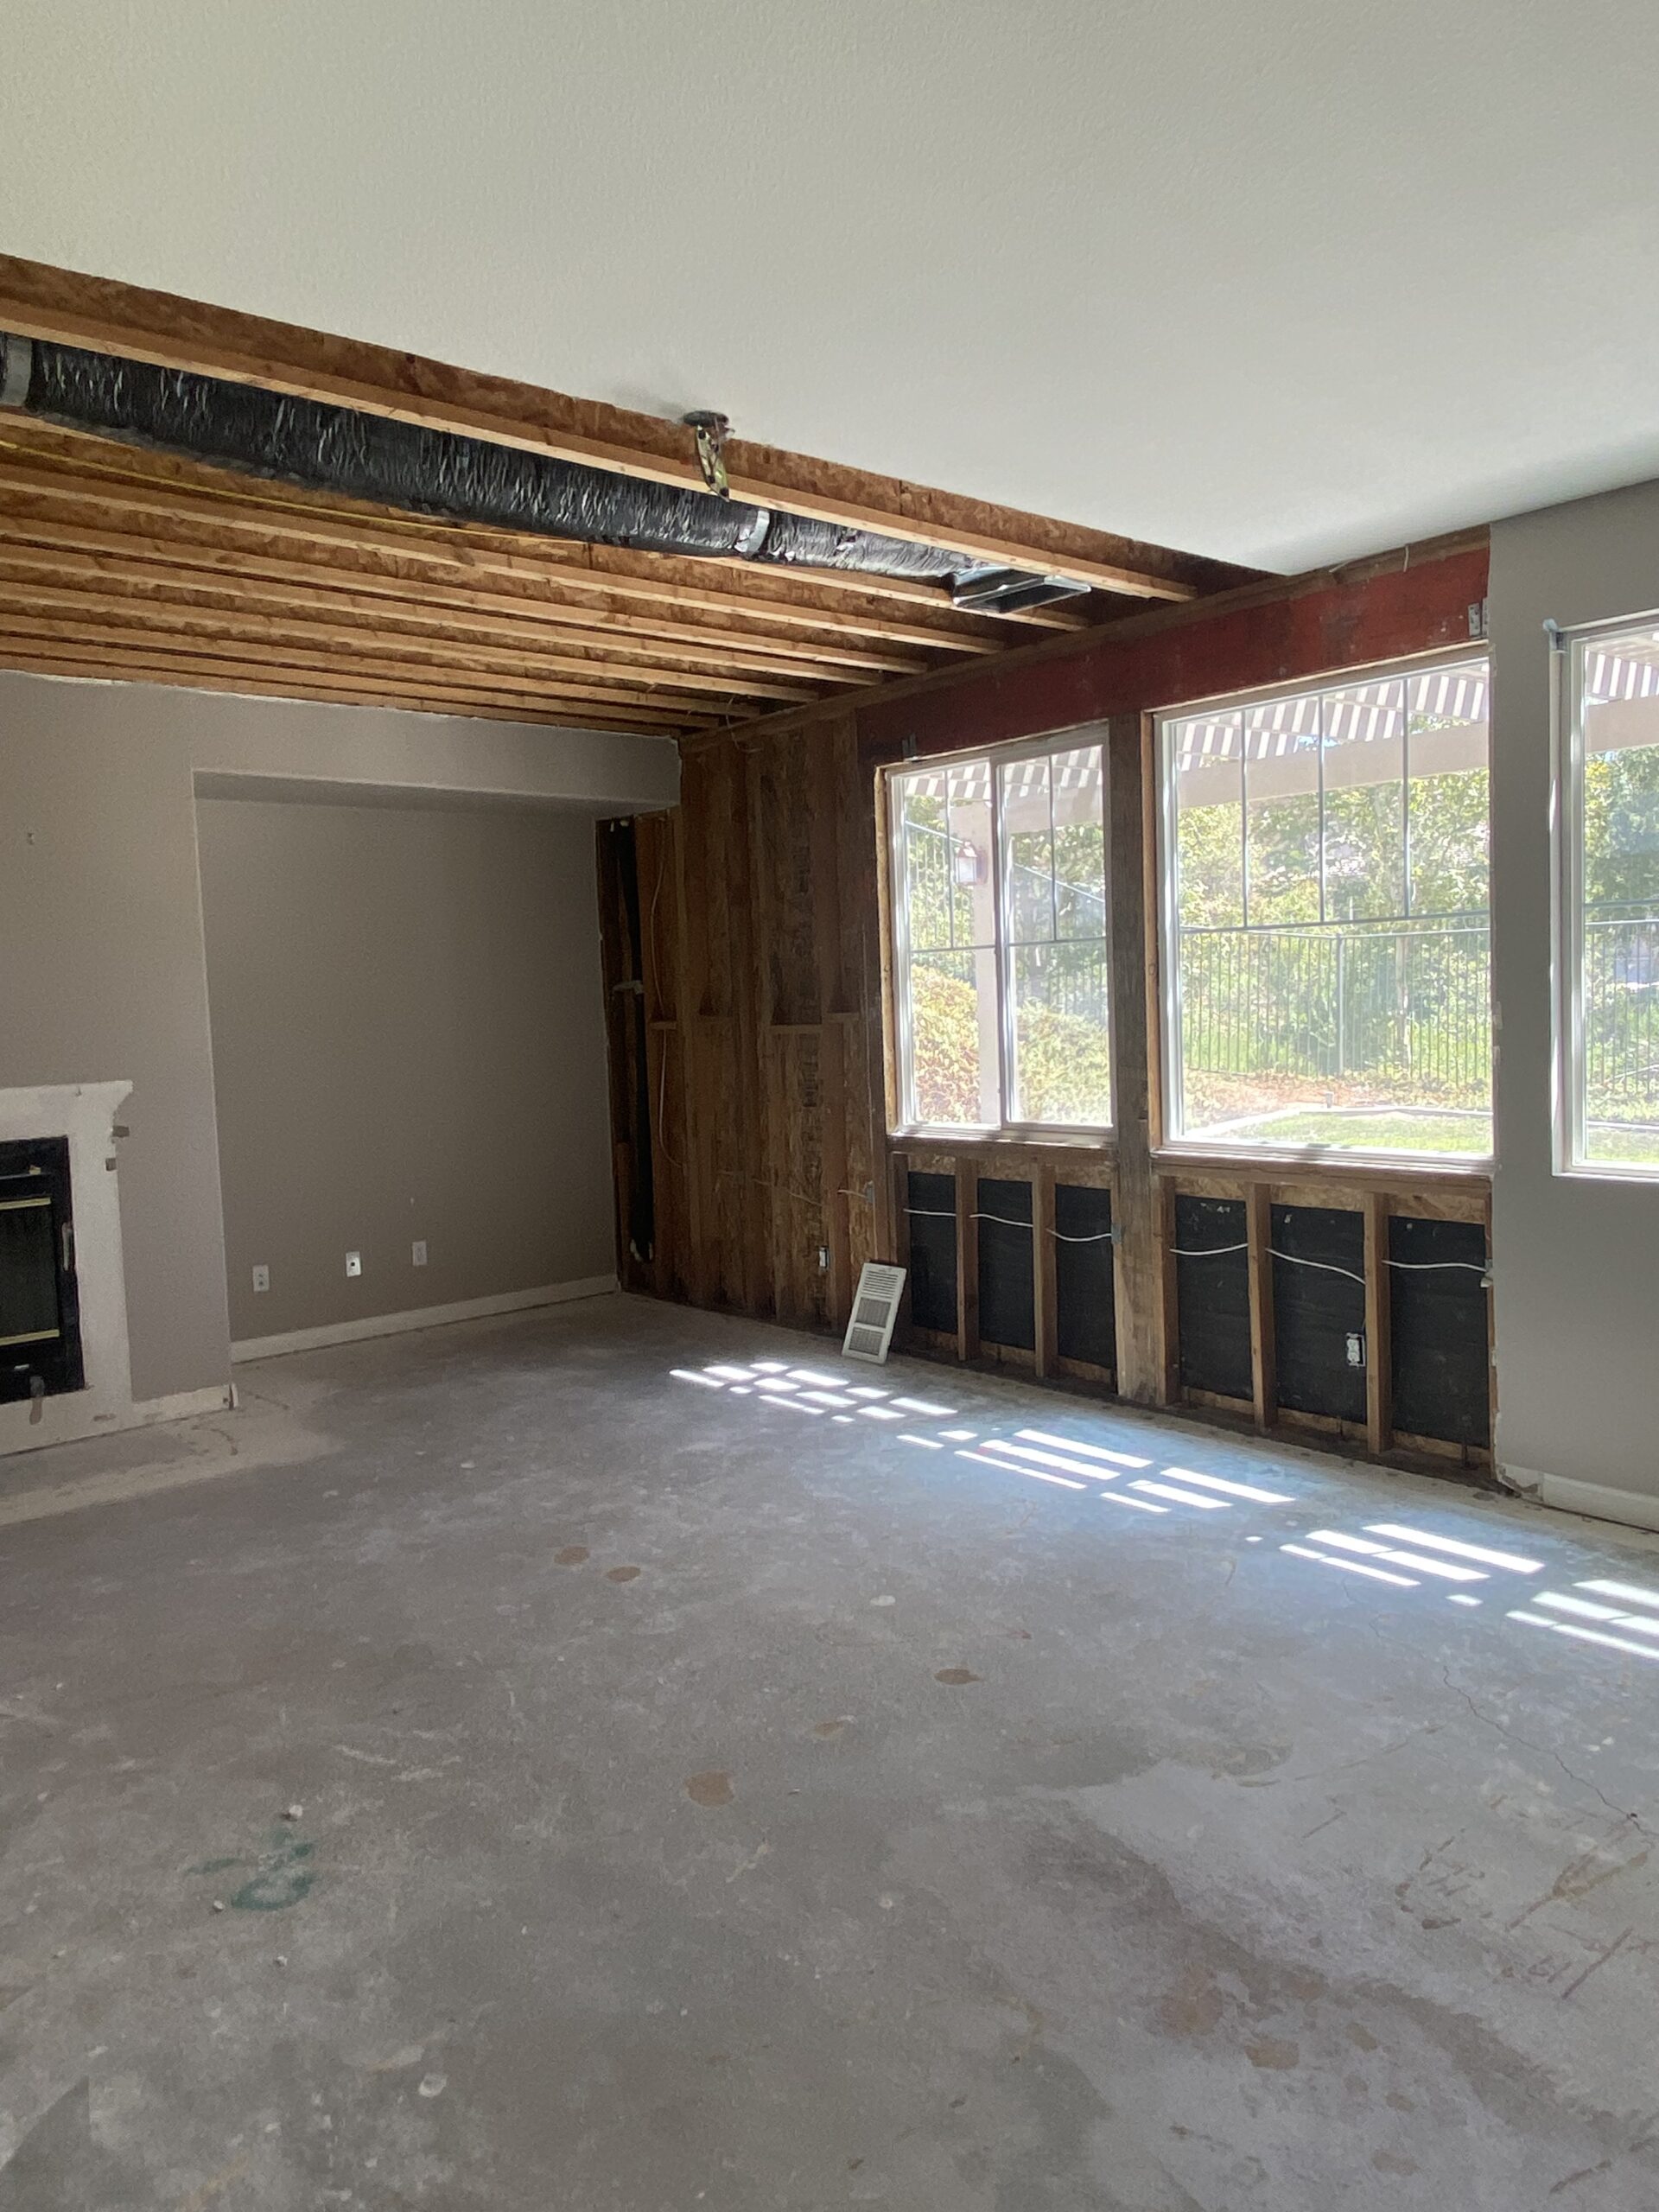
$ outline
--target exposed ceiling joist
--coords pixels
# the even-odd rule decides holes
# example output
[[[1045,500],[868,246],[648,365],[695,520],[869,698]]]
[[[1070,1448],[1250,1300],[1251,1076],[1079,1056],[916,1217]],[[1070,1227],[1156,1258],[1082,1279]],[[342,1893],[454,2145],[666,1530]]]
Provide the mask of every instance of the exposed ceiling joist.
[[[430,655],[453,668],[498,673],[512,689],[603,702],[616,696],[659,696],[665,709],[696,710],[711,705],[731,706],[736,696],[723,679],[663,666],[604,660],[582,660],[516,647],[510,653],[499,646],[444,632],[392,631],[286,609],[268,611],[234,601],[229,611],[123,579],[42,574],[7,551],[0,550],[0,598],[7,614],[30,608],[67,618],[88,614],[90,593],[94,611],[115,625],[138,624],[151,631],[177,629],[205,635],[235,636],[282,648],[297,643],[421,660]],[[804,705],[825,695],[804,686],[764,685],[751,677],[745,682],[744,693]]]
[[[972,612],[956,607],[944,585],[908,577],[638,550],[379,505],[10,407],[0,413],[0,664],[50,672],[496,715],[693,739],[926,678],[1037,635],[1060,644],[1154,601],[1166,607],[1226,587],[1237,575],[1213,563],[763,448],[727,445],[735,489],[759,502],[1046,573],[1084,576],[1096,588],[1067,605]],[[674,485],[701,484],[683,426],[335,338],[0,256],[0,328],[317,398]]]
[[[606,606],[470,589],[446,575],[442,582],[420,578],[420,607],[454,610],[459,623],[508,639],[598,643],[620,652],[642,652],[690,663],[790,677],[845,671],[854,679],[921,672],[932,664],[913,651],[901,653],[830,635],[812,640],[652,619]],[[359,594],[378,594],[390,603],[410,597],[410,576],[292,558],[232,544],[202,543],[169,531],[164,537],[139,529],[100,527],[79,517],[83,508],[101,506],[97,496],[41,489],[0,464],[0,543],[96,556],[91,573],[147,569],[205,588],[211,582],[270,598],[283,584],[314,596],[336,596],[369,616],[378,610],[356,604]],[[130,521],[120,509],[103,519]]]
[[[15,637],[0,623],[0,670],[94,681],[137,682],[279,699],[296,699],[565,728],[575,726],[651,737],[673,734],[649,717],[574,714],[556,702],[536,707],[480,692],[336,673],[323,677],[277,673],[261,662],[180,658],[161,653],[133,652],[113,671],[101,647]]]
[[[766,652],[709,643],[707,632],[663,635],[648,628],[607,626],[607,616],[588,614],[585,620],[600,627],[520,618],[521,601],[482,600],[424,589],[414,604],[396,580],[378,600],[346,572],[320,572],[302,563],[211,552],[188,546],[160,547],[154,541],[18,512],[0,496],[0,565],[6,572],[75,577],[89,588],[125,588],[350,617],[366,624],[416,622],[445,634],[490,639],[532,654],[573,645],[591,650],[620,665],[658,664],[856,684],[881,671],[919,673],[929,664],[914,657],[886,656],[872,664],[831,652],[821,666]]]
[[[779,626],[958,654],[991,654],[1004,649],[1009,634],[992,635],[993,618],[958,615],[939,593],[903,580],[836,576],[836,586],[904,585],[931,617],[926,625],[899,623],[868,610],[827,604],[817,594],[825,575],[755,572],[741,563],[685,559],[500,532],[411,517],[321,495],[276,490],[258,481],[8,416],[0,419],[0,482],[13,489],[156,518],[171,535],[181,524],[289,539],[352,555],[378,552],[399,562],[446,566],[472,579],[492,579],[671,608],[682,617]],[[1092,626],[1080,617],[1039,608],[1036,626],[1073,630]],[[684,579],[709,571],[743,579],[741,588],[717,591]]]
[[[0,329],[223,378],[679,487],[703,488],[691,435],[684,427],[373,346],[0,255]],[[959,552],[970,561],[1065,578],[1095,591],[1173,602],[1196,596],[1199,585],[1182,575],[1179,557],[1084,528],[988,509],[977,502],[849,468],[802,461],[771,448],[732,439],[724,452],[733,496],[753,504]]]

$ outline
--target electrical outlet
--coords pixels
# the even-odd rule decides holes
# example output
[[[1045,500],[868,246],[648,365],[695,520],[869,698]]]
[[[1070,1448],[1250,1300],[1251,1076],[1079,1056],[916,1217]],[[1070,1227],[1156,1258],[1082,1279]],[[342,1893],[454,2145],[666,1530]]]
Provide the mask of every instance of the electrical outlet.
[[[264,1264],[255,1264],[251,1270],[253,1292],[257,1294],[267,1293],[270,1288],[270,1268]]]
[[[1362,1370],[1365,1364],[1365,1349],[1363,1334],[1360,1332],[1349,1332],[1346,1336],[1346,1357],[1349,1367]]]
[[[817,1261],[818,1268],[821,1272],[828,1272],[830,1266],[830,1248],[826,1245],[821,1244],[817,1249]]]
[[[414,1240],[411,1248],[411,1262],[413,1266],[419,1268],[427,1266],[428,1261],[428,1248],[427,1240]]]
[[[346,1274],[349,1278],[359,1277],[363,1273],[362,1256],[359,1251],[348,1251],[346,1255]]]

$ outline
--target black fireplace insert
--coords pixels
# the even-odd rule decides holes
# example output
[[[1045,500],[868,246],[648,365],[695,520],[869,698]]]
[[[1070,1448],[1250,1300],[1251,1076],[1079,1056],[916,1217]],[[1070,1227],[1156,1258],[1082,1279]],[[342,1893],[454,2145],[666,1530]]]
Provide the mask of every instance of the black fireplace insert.
[[[76,1281],[68,1143],[63,1137],[0,1142],[0,1403],[81,1389],[85,1382]]]

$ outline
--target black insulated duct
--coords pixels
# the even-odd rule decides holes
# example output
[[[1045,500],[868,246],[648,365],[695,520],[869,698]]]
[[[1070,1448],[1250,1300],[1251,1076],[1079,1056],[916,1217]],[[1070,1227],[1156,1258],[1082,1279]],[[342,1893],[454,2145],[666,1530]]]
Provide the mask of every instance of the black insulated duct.
[[[419,514],[667,556],[741,558],[764,565],[855,572],[939,584],[962,607],[991,612],[1071,595],[1077,585],[973,562],[963,554],[550,457],[380,416],[118,357],[0,333],[0,404],[44,421],[310,490],[334,493]]]

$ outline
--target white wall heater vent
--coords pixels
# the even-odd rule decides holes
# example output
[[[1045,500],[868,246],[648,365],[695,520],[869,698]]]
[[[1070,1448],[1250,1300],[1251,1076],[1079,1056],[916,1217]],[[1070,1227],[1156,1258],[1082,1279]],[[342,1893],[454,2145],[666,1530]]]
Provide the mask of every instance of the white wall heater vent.
[[[906,1268],[868,1261],[863,1266],[842,1347],[845,1356],[881,1364],[887,1360],[906,1278]]]

